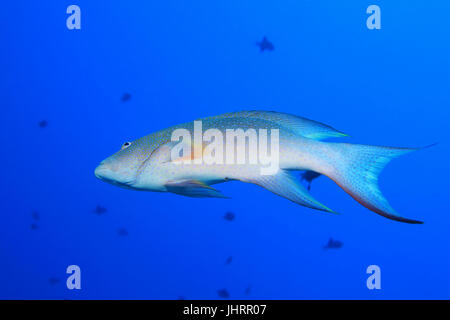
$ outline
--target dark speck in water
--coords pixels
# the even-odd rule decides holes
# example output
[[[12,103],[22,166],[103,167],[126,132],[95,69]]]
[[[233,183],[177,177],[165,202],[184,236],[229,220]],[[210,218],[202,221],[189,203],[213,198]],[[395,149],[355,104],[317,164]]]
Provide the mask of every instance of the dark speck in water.
[[[328,242],[324,247],[324,249],[338,249],[342,248],[343,244],[343,242],[330,238]]]
[[[98,215],[101,215],[107,212],[107,209],[99,205],[98,204],[94,210],[94,213]]]
[[[131,98],[131,94],[127,93],[124,93],[121,98],[122,103],[123,102],[126,102],[130,100]]]
[[[250,294],[251,290],[251,285],[247,285],[249,286],[245,289],[245,294],[248,295]]]
[[[40,128],[44,128],[48,126],[48,121],[46,120],[42,120],[38,122],[38,124]]]
[[[226,212],[224,216],[224,219],[228,221],[233,221],[235,218],[235,214],[231,212]]]
[[[233,258],[234,257],[230,256],[226,259],[225,264],[226,265],[227,265],[231,263],[233,259]]]
[[[274,49],[274,45],[265,37],[263,37],[262,41],[256,43],[258,47],[259,47],[261,52],[268,50],[269,51],[273,51]]]
[[[222,289],[217,291],[219,297],[224,298],[229,298],[230,296],[227,290],[226,289]]]
[[[40,216],[38,212],[37,211],[33,211],[32,214],[32,216],[33,220],[37,220],[36,221],[40,220]]]

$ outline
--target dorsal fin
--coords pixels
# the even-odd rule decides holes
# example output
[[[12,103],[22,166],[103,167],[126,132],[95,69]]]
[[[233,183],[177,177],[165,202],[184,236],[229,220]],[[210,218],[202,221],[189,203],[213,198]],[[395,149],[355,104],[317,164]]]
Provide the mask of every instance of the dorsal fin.
[[[305,118],[289,114],[272,111],[242,111],[238,112],[234,112],[212,117],[209,119],[217,119],[238,117],[241,118],[255,118],[275,122],[281,126],[289,128],[301,136],[312,139],[319,140],[335,137],[344,137],[348,135],[337,130],[325,124]]]

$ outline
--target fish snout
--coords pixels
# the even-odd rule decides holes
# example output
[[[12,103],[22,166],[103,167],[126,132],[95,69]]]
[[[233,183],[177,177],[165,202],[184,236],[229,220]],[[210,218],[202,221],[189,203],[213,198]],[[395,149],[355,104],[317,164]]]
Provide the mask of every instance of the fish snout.
[[[105,162],[106,161],[102,161],[96,168],[94,172],[95,176],[99,179],[104,180],[109,180],[111,177],[112,170],[111,169]]]
[[[97,166],[94,172],[95,176],[99,179],[105,182],[123,187],[129,188],[134,183],[134,179],[132,174],[125,168],[121,170],[114,162],[110,161],[104,160]]]

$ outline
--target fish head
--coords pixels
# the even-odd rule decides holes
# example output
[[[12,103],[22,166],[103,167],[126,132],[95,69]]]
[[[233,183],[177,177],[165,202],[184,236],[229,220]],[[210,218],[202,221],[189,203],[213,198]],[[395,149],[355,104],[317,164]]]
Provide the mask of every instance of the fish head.
[[[174,173],[172,168],[166,165],[170,158],[170,147],[173,143],[168,144],[160,141],[157,137],[150,135],[134,141],[124,143],[119,151],[102,161],[95,170],[95,176],[101,180],[117,186],[129,189],[151,191],[164,191],[166,181],[170,179]]]
[[[135,189],[135,183],[140,173],[140,169],[144,164],[148,154],[143,146],[138,141],[131,142],[125,142],[122,146],[120,150],[104,160],[95,168],[95,176],[101,180],[111,184],[130,189]]]

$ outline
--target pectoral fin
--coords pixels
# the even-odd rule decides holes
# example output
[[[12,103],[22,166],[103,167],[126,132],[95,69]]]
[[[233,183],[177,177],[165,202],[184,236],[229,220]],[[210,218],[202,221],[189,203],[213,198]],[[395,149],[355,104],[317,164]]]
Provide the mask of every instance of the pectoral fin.
[[[176,142],[169,141],[169,142],[163,144],[158,147],[154,150],[146,161],[146,162],[151,163],[158,163],[158,164],[162,163],[166,163],[170,161],[171,161],[171,152],[172,148],[176,145]]]
[[[190,197],[203,198],[203,197],[222,198],[229,198],[224,196],[221,192],[206,184],[200,181],[196,180],[180,180],[178,181],[170,181],[165,184],[167,191],[170,192]]]

